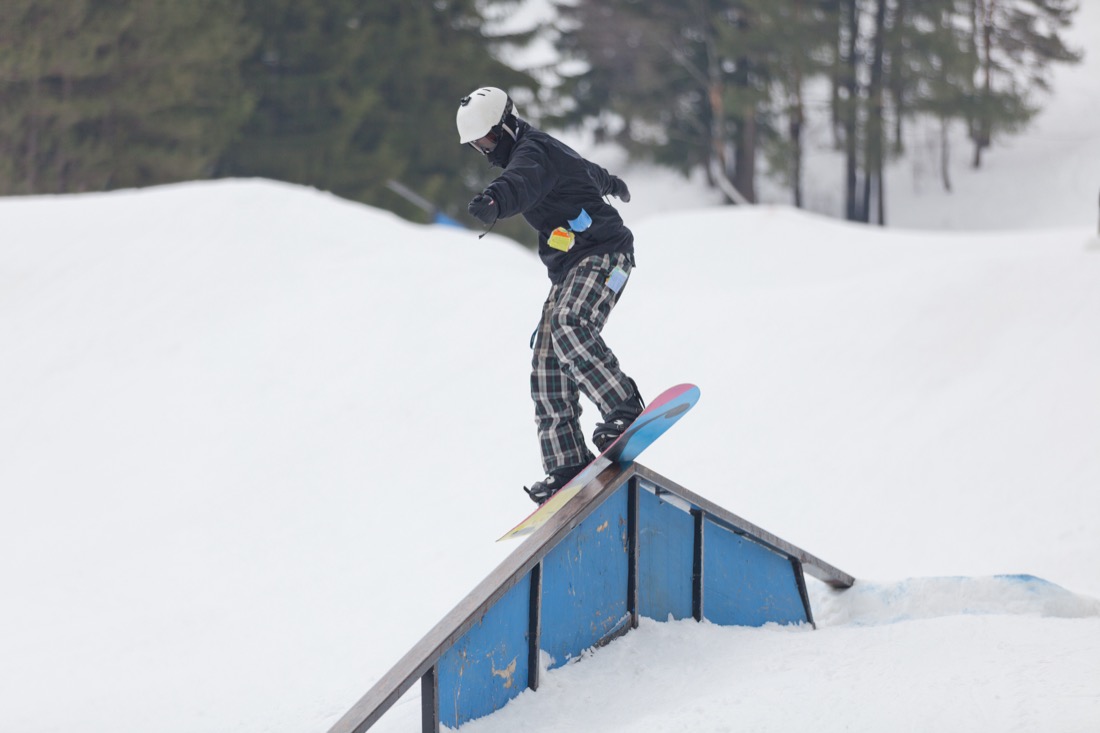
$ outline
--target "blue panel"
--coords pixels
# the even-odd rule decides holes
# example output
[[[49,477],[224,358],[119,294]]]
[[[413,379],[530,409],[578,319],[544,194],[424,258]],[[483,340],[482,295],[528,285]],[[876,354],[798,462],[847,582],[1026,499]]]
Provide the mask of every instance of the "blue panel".
[[[528,636],[531,578],[529,574],[510,590],[452,647],[443,655],[438,664],[440,722],[450,728],[455,728],[467,721],[489,714],[501,708],[511,699],[528,687]]]
[[[639,614],[660,621],[666,621],[670,614],[677,619],[691,618],[693,613],[692,602],[692,589],[694,536],[694,518],[690,513],[660,499],[649,491],[641,490],[639,494],[639,557],[638,582]]]
[[[628,623],[627,610],[628,559],[627,544],[627,486],[617,491],[555,547],[543,561],[542,627],[541,648],[552,656],[552,667],[560,666]]]
[[[794,623],[806,621],[805,610],[794,571],[789,559],[707,520],[704,531],[703,617],[720,625],[759,626],[769,622]]]

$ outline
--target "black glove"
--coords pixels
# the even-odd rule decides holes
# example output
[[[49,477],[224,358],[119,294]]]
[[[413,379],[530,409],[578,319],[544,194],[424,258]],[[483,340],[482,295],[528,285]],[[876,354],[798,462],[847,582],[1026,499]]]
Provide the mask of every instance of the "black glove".
[[[631,198],[629,190],[624,181],[618,177],[612,176],[612,185],[610,193],[625,203],[629,202]]]
[[[499,215],[499,209],[497,204],[490,193],[486,191],[474,197],[468,205],[468,212],[474,217],[486,225],[491,226],[497,219]]]

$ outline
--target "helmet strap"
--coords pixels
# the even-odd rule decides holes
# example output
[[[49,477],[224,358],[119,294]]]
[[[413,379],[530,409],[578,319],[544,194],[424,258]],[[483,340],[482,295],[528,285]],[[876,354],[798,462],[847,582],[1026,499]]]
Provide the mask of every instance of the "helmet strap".
[[[508,117],[512,115],[514,107],[513,102],[509,96],[507,99],[505,107],[498,126],[505,131],[515,140],[517,139],[517,133],[506,124]]]

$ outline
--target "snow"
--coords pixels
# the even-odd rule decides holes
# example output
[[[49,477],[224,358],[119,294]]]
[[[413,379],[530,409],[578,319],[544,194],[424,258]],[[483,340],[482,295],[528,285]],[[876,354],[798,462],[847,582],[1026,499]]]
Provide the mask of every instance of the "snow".
[[[501,237],[419,225],[317,191],[264,181],[223,181],[102,194],[0,200],[0,405],[0,480],[6,505],[0,517],[0,690],[0,730],[294,731],[326,728],[512,549],[491,541],[530,509],[519,486],[539,476],[527,388],[528,340],[548,284],[535,256]],[[702,402],[642,461],[648,466],[858,577],[858,585],[843,595],[811,582],[818,628],[753,630],[650,622],[607,649],[547,675],[547,687],[471,730],[588,728],[721,730],[741,719],[755,729],[872,729],[905,718],[955,728],[1086,730],[1100,722],[1100,592],[1094,559],[1100,549],[1100,328],[1100,250],[1088,229],[975,235],[899,232],[854,226],[779,207],[708,209],[640,218],[638,269],[605,334],[647,393],[686,379],[702,386]],[[379,723],[378,731],[416,729],[415,691]],[[992,575],[1039,575],[1051,584]]]
[[[528,391],[528,341],[549,283],[535,256],[499,236],[420,225],[313,190],[259,180],[196,183],[106,194],[0,199],[0,731],[113,733],[325,730],[515,547],[491,541],[531,509],[519,486],[541,477]],[[701,185],[641,166],[625,167],[634,201],[620,207],[637,236],[639,266],[604,334],[648,396],[684,380],[703,388],[699,406],[643,458],[645,465],[859,578],[842,594],[809,582],[817,627],[722,628],[708,624],[648,622],[611,645],[543,676],[543,689],[462,730],[757,730],[1095,731],[1100,724],[1100,307],[1100,239],[1096,235],[1096,64],[1090,53],[1081,68],[1059,72],[1051,105],[1028,135],[988,154],[989,171],[957,175],[955,194],[891,183],[891,220],[906,229],[860,227],[779,206],[719,210]],[[373,730],[418,730],[419,703],[414,689]],[[1100,7],[1083,2],[1075,43],[1096,49]],[[596,159],[618,171],[615,152],[597,148]]]

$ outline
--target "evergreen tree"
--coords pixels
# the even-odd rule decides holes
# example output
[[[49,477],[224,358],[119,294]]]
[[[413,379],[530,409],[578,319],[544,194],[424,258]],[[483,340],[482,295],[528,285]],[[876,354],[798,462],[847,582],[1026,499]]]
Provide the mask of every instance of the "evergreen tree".
[[[493,59],[481,30],[482,20],[474,0],[442,0],[431,4],[389,0],[335,0],[321,4],[284,0],[247,0],[249,23],[260,31],[262,41],[244,66],[248,85],[259,101],[239,141],[223,156],[220,175],[262,176],[316,186],[345,197],[397,211],[406,217],[423,220],[426,215],[386,186],[393,179],[440,205],[453,216],[465,217],[465,206],[484,161],[459,145],[453,123],[459,99],[480,84],[510,89],[534,86],[530,78]]]
[[[758,116],[765,120],[763,142],[763,152],[771,173],[784,181],[791,189],[793,203],[800,208],[803,204],[802,174],[804,152],[803,132],[808,114],[804,94],[806,84],[816,77],[831,75],[834,67],[833,46],[836,37],[834,32],[837,10],[837,0],[789,0],[763,4],[757,8],[758,27],[751,32],[755,37],[753,55],[760,59],[758,65],[767,67],[768,96],[758,102]],[[734,36],[729,40],[740,46],[741,40]]]
[[[241,0],[193,0],[187,3],[166,4],[148,0],[6,0],[0,11],[0,103],[5,111],[0,133],[4,162],[0,187],[3,193],[66,192],[146,185],[204,177],[248,112],[251,104],[241,85],[237,66],[250,47],[250,37],[241,29]]]
[[[598,2],[585,0],[564,11],[572,23],[561,44],[572,54],[570,59],[586,62],[588,71],[570,79],[563,89],[579,103],[570,120],[593,116],[613,123],[604,126],[629,148],[685,170],[702,165],[717,185],[732,179],[733,190],[725,189],[730,200],[755,201],[757,166],[762,144],[778,139],[774,121],[782,114],[789,122],[792,145],[771,147],[772,157],[784,167],[801,141],[801,92],[803,81],[822,67],[815,54],[827,40],[819,28],[828,4],[811,0],[740,0],[736,1],[694,0],[684,3],[650,2]]]
[[[805,113],[801,90],[808,79],[823,73],[831,76],[833,132],[845,158],[844,187],[848,219],[883,223],[885,208],[884,167],[889,156],[901,153],[905,119],[929,115],[940,121],[945,158],[948,123],[955,119],[968,119],[979,155],[994,131],[1015,129],[1031,115],[1030,92],[1045,88],[1049,63],[1079,58],[1065,47],[1057,33],[1069,23],[1073,9],[1070,0],[688,0],[676,4],[657,0],[580,0],[563,10],[569,22],[561,46],[588,69],[563,84],[562,92],[577,102],[566,121],[592,120],[636,154],[647,154],[685,170],[703,165],[717,184],[725,174],[732,178],[739,198],[754,199],[757,156],[762,150],[773,168],[790,182],[796,204],[800,204],[801,131]]]
[[[1077,6],[1070,0],[969,0],[975,52],[978,60],[979,76],[975,91],[976,102],[971,113],[970,135],[974,145],[973,167],[980,168],[982,151],[989,147],[995,134],[1000,131],[1011,132],[1024,126],[1038,110],[1033,98],[1035,92],[1049,90],[1049,65],[1054,62],[1077,63],[1082,55],[1064,45],[1060,32],[1070,25]]]
[[[615,139],[634,155],[647,156],[685,172],[699,166],[709,169],[713,157],[724,159],[725,136],[723,82],[719,59],[715,56],[715,31],[708,0],[674,4],[659,2],[638,3],[582,0],[573,6],[560,8],[568,26],[558,43],[566,64],[587,66],[583,74],[567,75],[558,92],[576,105],[563,113],[562,122],[596,121],[598,136]]]
[[[970,119],[977,59],[972,46],[967,11],[960,0],[898,0],[898,20],[891,32],[888,43],[892,59],[888,88],[896,111],[893,148],[897,154],[903,151],[902,125],[906,119],[925,114],[938,120],[941,132],[941,172],[945,188],[950,190],[948,132],[950,121]]]

